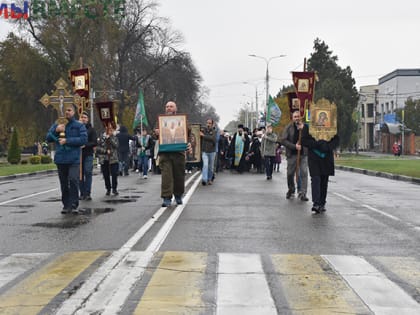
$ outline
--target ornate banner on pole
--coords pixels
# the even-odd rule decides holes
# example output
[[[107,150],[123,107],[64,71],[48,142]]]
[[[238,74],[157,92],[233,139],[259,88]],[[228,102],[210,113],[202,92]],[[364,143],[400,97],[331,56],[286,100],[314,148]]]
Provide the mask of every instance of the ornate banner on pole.
[[[75,92],[75,100],[79,110],[79,115],[85,110],[90,108],[89,98],[90,82],[90,73],[89,68],[83,68],[79,69],[70,71],[70,79],[72,83],[74,94]]]
[[[293,81],[296,91],[296,95],[299,100],[299,106],[301,117],[304,117],[305,111],[309,109],[310,105],[313,101],[315,81],[315,72],[308,72],[292,72]]]
[[[309,126],[309,133],[317,140],[324,140],[328,141],[332,139],[337,133],[337,108],[336,104],[330,103],[327,99],[323,98],[314,103],[311,109],[311,122]]]

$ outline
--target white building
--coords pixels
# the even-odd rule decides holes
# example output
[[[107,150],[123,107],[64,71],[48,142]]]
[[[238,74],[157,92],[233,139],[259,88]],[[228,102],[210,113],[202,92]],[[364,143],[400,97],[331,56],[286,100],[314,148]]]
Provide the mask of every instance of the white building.
[[[377,104],[378,85],[369,85],[360,87],[360,94],[358,106],[359,132],[358,136],[359,138],[359,149],[366,151],[373,149],[376,142],[375,135],[376,135],[374,130],[375,126],[376,107],[375,104]]]
[[[379,79],[378,90],[379,88],[378,97],[378,105],[376,109],[379,116],[377,122],[382,124],[384,121],[384,115],[394,113],[396,109],[401,109],[405,107],[405,103],[408,98],[416,99],[420,99],[420,69],[398,69],[380,78]]]
[[[399,132],[400,128],[393,128],[398,125],[392,126],[390,122],[385,122],[384,117],[388,114],[393,114],[398,109],[403,109],[408,98],[416,99],[420,99],[420,69],[398,69],[378,79],[378,85],[360,86],[360,96],[358,105],[358,109],[360,118],[359,127],[359,148],[363,150],[369,150],[381,145],[381,138],[380,131],[384,124],[387,123],[390,130],[394,130],[395,132]]]

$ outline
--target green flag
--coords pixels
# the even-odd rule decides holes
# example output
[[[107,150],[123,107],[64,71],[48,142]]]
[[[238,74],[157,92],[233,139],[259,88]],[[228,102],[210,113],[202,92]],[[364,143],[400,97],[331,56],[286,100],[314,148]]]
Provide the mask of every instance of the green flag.
[[[279,124],[281,117],[282,113],[280,109],[271,96],[269,96],[269,101],[267,111],[267,123],[271,123],[273,125],[271,126],[276,126]]]
[[[134,129],[139,125],[148,126],[148,122],[145,109],[144,102],[144,98],[142,90],[140,88],[139,92],[139,96],[134,119],[133,125],[133,129]]]

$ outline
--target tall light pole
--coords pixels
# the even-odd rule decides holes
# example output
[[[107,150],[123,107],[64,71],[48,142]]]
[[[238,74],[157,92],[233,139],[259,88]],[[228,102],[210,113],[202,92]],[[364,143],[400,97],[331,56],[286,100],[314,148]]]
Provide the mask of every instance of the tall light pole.
[[[251,83],[246,81],[245,81],[241,83],[246,84],[247,84],[251,85],[255,87],[255,98],[256,110],[255,108],[256,114],[256,127],[258,128],[259,115],[258,104],[258,83],[256,84]],[[264,82],[259,82],[262,83]]]
[[[283,55],[273,56],[269,58],[267,58],[262,56],[254,55],[256,54],[251,54],[248,56],[258,58],[264,60],[266,63],[266,76],[265,80],[266,84],[266,107],[265,112],[267,116],[267,113],[269,99],[269,64],[271,60],[282,57],[284,57],[287,55],[281,54]]]
[[[251,102],[246,102],[246,126],[251,128],[252,131],[253,129],[253,122],[254,118],[253,109],[253,104],[252,97],[251,97],[247,95],[243,94],[242,96],[243,96],[247,97],[251,99]],[[251,107],[251,112],[249,113],[248,109],[248,105],[252,106]]]

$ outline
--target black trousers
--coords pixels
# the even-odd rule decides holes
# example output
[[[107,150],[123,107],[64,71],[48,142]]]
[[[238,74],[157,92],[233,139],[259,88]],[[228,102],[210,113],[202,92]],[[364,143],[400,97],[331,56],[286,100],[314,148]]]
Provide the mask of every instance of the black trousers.
[[[104,180],[106,189],[109,190],[117,190],[118,182],[117,177],[118,179],[119,168],[119,164],[117,163],[109,164],[109,161],[104,161],[101,165],[101,171],[103,175]]]
[[[314,206],[325,206],[326,202],[327,193],[329,177],[328,175],[322,175],[318,176],[312,176],[311,179],[312,200]]]

